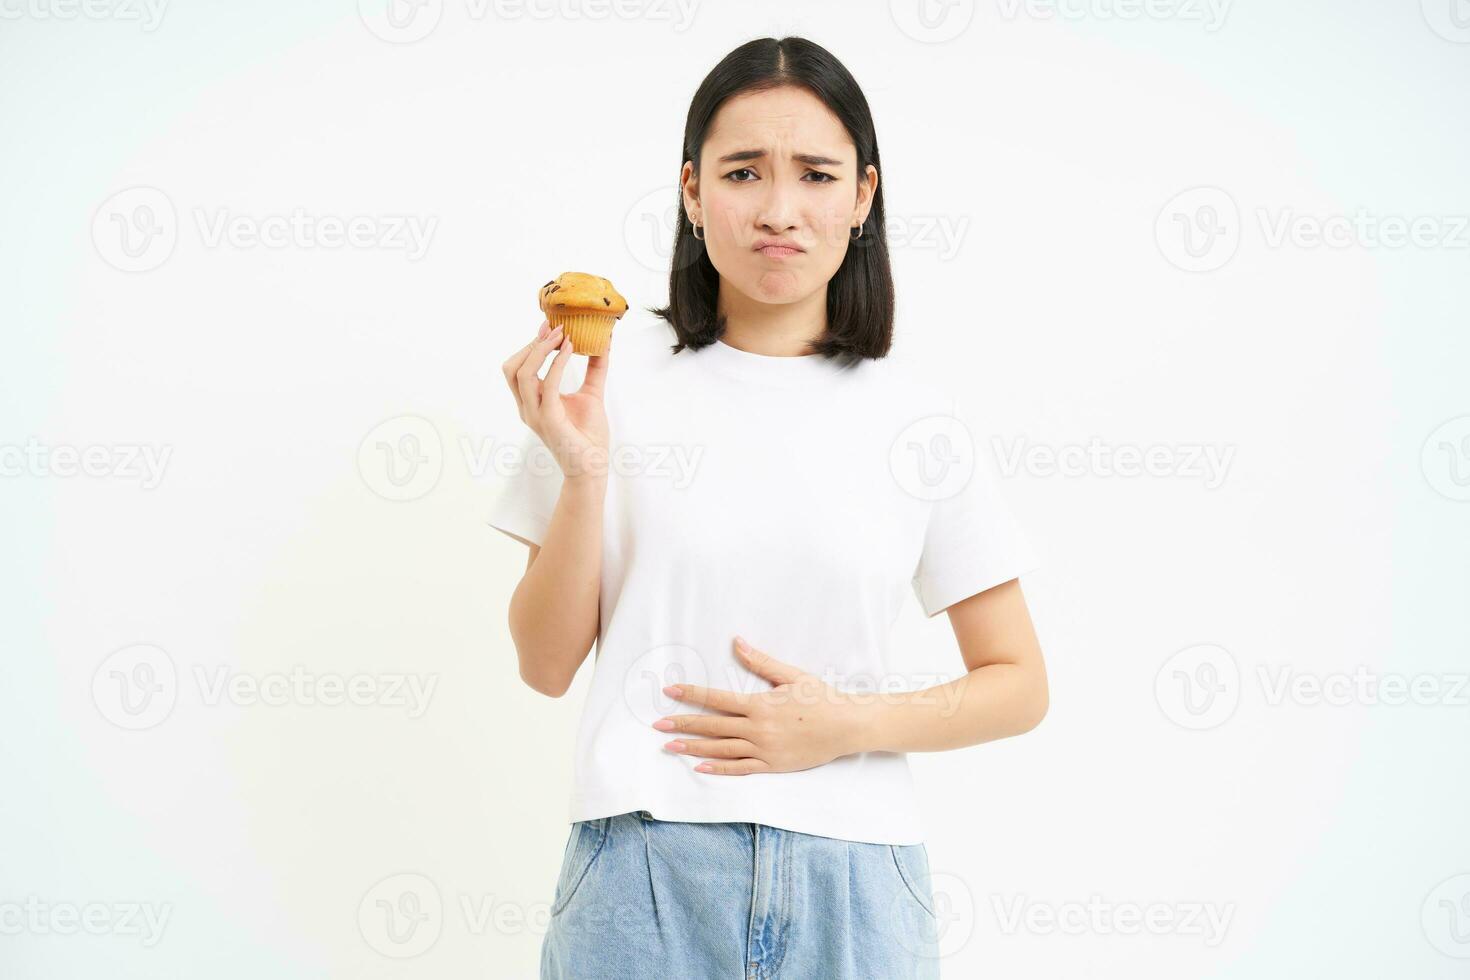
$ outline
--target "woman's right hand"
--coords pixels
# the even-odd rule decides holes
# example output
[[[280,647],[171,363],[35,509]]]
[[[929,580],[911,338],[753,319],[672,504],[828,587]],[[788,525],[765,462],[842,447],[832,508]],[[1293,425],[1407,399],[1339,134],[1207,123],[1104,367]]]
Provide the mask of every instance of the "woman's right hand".
[[[549,322],[543,319],[536,339],[510,356],[502,366],[503,373],[516,400],[520,417],[539,437],[551,452],[567,478],[606,476],[607,472],[609,429],[603,398],[608,356],[590,356],[582,385],[575,393],[561,394],[561,379],[566,365],[574,355],[569,339],[564,339],[561,329],[548,332]],[[553,350],[557,352],[544,380],[537,376],[547,354]]]

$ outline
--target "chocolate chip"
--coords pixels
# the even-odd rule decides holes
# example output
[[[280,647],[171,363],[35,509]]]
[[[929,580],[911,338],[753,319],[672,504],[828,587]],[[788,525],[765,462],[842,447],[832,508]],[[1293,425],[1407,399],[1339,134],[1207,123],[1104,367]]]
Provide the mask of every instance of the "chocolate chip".
[[[542,288],[544,289],[548,286],[551,286],[555,281],[556,280],[552,280],[544,284]]]
[[[548,292],[555,292],[562,288],[558,285],[554,285]]]
[[[603,300],[605,305],[610,306],[610,300],[604,296]]]

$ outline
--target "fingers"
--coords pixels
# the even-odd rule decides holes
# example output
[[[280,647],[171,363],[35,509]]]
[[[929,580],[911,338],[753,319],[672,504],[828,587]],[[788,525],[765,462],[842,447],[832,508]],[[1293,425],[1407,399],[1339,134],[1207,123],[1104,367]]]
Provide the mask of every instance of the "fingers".
[[[705,738],[685,741],[679,740],[670,743],[666,743],[665,747],[680,754],[723,759],[738,759],[752,757],[757,750],[755,744],[743,738]]]
[[[516,370],[514,376],[515,387],[518,392],[523,419],[530,424],[540,415],[542,384],[537,372],[544,362],[546,355],[560,343],[562,338],[560,328],[555,328],[532,344],[528,354]]]
[[[665,693],[683,702],[707,706],[722,711],[738,714],[746,713],[749,697],[740,693],[686,683],[665,687]]]
[[[747,720],[740,717],[700,714],[688,714],[686,715],[672,715],[660,721],[669,723],[666,727],[659,724],[659,730],[673,733],[740,738],[747,733]]]
[[[770,771],[771,767],[766,763],[758,759],[749,758],[729,761],[705,761],[695,767],[695,771],[712,774],[737,776]]]
[[[556,349],[556,353],[546,377],[544,391],[556,394],[560,394],[562,377],[566,366],[572,359],[573,350],[570,338],[564,337]],[[560,410],[560,399],[553,399],[548,403],[555,406],[556,410]],[[543,399],[543,409],[549,404]]]
[[[514,352],[502,365],[502,372],[519,408],[521,401],[521,396],[517,380],[517,373],[539,340],[545,337],[548,327],[548,320],[543,319],[538,330],[536,337],[521,348]]]
[[[735,641],[735,649],[738,655],[742,657],[753,672],[775,685],[796,683],[804,678],[804,671],[778,660],[746,643],[743,638],[736,636]]]

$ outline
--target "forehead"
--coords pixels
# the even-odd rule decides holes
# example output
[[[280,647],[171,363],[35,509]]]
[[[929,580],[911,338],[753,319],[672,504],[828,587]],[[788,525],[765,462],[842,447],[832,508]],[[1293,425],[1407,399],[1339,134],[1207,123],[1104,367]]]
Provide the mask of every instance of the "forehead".
[[[793,86],[783,86],[775,89],[741,94],[726,101],[717,112],[706,138],[706,151],[722,152],[733,149],[769,149],[773,143],[780,149],[795,152],[837,154],[844,147],[851,147],[851,140],[839,119],[821,100],[805,89]]]

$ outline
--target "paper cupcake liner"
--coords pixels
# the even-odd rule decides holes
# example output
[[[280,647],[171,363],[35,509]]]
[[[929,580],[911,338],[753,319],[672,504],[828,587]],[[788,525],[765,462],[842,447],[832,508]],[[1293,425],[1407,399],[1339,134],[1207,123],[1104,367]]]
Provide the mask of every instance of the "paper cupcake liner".
[[[553,313],[548,315],[549,329],[553,330],[558,326],[563,327],[565,335],[571,339],[574,353],[597,356],[607,354],[616,317],[603,314],[589,313]]]

